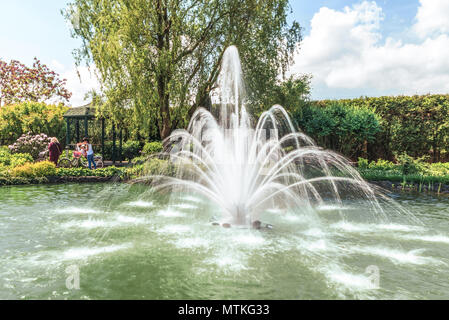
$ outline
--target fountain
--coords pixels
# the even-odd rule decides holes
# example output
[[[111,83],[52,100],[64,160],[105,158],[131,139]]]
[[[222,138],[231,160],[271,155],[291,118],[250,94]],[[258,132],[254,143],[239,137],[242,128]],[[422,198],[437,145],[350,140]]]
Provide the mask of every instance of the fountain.
[[[0,286],[0,299],[176,299],[180,300],[217,299],[448,299],[449,198],[424,195],[397,194],[388,196],[363,180],[346,159],[339,154],[321,149],[306,135],[296,130],[282,106],[274,106],[255,121],[249,116],[237,48],[231,47],[226,50],[215,94],[217,101],[212,110],[198,109],[186,130],[176,130],[165,142],[165,151],[159,155],[164,161],[154,159],[146,164],[149,174],[136,180],[151,183],[151,188],[139,183],[42,185],[4,188],[0,194]],[[68,290],[65,280],[70,270],[81,270],[80,290]],[[398,202],[410,208],[424,223],[414,224],[418,220]],[[267,223],[276,226],[270,231],[251,230],[265,227]]]
[[[315,215],[314,208],[326,206],[341,207],[344,199],[362,199],[364,204],[368,203],[367,210],[376,221],[387,217],[380,202],[385,201],[394,206],[395,204],[372,186],[364,181],[359,174],[344,157],[334,152],[324,150],[317,146],[312,139],[303,133],[296,131],[288,114],[282,106],[276,105],[261,115],[254,127],[253,120],[247,110],[247,103],[241,65],[237,48],[231,45],[224,53],[220,74],[217,83],[217,88],[213,93],[216,102],[210,111],[200,107],[193,115],[187,130],[176,130],[164,141],[165,151],[157,156],[167,158],[176,166],[176,173],[171,175],[163,174],[153,175],[145,178],[150,178],[156,190],[165,190],[174,191],[180,189],[188,193],[198,193],[215,203],[221,210],[221,221],[227,226],[232,225],[249,226],[254,224],[258,226],[261,213],[269,209]],[[341,218],[346,219],[345,214],[339,209]],[[404,209],[399,208],[395,211],[404,213]],[[212,114],[217,113],[218,121]]]

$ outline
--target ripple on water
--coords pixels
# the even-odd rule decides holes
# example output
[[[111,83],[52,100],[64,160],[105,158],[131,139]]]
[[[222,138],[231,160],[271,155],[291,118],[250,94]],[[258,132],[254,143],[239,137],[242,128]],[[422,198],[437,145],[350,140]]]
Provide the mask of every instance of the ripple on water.
[[[156,229],[157,232],[161,234],[172,234],[185,233],[189,233],[193,231],[192,227],[185,225],[167,225],[163,227]]]
[[[125,203],[126,206],[142,208],[149,208],[154,206],[154,205],[153,201],[136,200],[138,201],[128,202],[130,203]]]
[[[158,216],[171,218],[178,217],[184,217],[185,215],[186,214],[175,210],[167,209],[166,210],[162,210],[157,213]]]
[[[123,244],[119,245],[113,245],[102,247],[90,247],[72,248],[67,250],[63,252],[63,260],[70,260],[85,259],[95,255],[103,254],[131,248],[131,244]]]
[[[141,224],[145,223],[145,219],[141,218],[134,217],[121,215],[117,215],[115,220],[109,220],[91,219],[80,221],[73,220],[62,224],[61,226],[66,229],[81,228],[85,229],[108,228],[116,228],[131,225]]]
[[[210,246],[210,242],[203,238],[197,237],[193,238],[183,238],[179,239],[175,242],[175,246],[179,248],[206,248]]]
[[[376,284],[367,275],[361,274],[355,274],[351,273],[341,270],[341,268],[335,266],[325,271],[326,277],[332,282],[352,291],[360,291],[371,290],[376,288]]]
[[[403,235],[399,237],[401,238],[399,239],[418,241],[428,242],[437,243],[449,244],[449,237],[444,235]]]
[[[346,232],[357,233],[369,233],[381,231],[390,231],[411,232],[417,232],[426,230],[422,227],[418,226],[407,225],[393,224],[365,224],[346,222],[339,222],[331,225],[331,228]]]
[[[97,214],[104,213],[104,211],[102,211],[95,209],[90,208],[74,207],[70,207],[66,208],[62,208],[54,210],[55,213],[62,214]]]
[[[368,246],[364,247],[353,246],[349,250],[350,252],[355,253],[377,256],[388,259],[392,262],[396,264],[411,264],[415,265],[436,264],[434,265],[445,264],[441,261],[433,258],[419,255],[426,251],[423,249],[416,249],[408,251],[403,251],[401,250],[383,247]]]

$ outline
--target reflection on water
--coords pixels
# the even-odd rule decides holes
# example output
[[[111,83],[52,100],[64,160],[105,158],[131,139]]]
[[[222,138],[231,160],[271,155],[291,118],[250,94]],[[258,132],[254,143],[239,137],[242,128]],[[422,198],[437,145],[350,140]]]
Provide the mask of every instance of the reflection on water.
[[[417,216],[422,224],[415,224],[396,218],[388,223],[369,224],[363,221],[363,214],[355,202],[348,202],[339,207],[319,207],[315,210],[320,219],[320,224],[307,216],[281,210],[266,211],[261,217],[263,221],[275,225],[274,229],[255,230],[236,228],[227,229],[210,224],[219,213],[213,205],[194,195],[184,195],[182,203],[170,203],[166,196],[152,194],[145,186],[85,184],[81,185],[68,185],[2,187],[0,196],[0,299],[230,299],[362,299],[449,298],[449,285],[447,278],[449,267],[449,198],[426,195],[397,194],[393,197]],[[80,271],[80,290],[71,290],[66,287],[67,267],[77,265]],[[339,210],[345,210],[360,217],[355,221],[337,219]],[[373,266],[379,270],[379,288],[373,285],[372,270]]]

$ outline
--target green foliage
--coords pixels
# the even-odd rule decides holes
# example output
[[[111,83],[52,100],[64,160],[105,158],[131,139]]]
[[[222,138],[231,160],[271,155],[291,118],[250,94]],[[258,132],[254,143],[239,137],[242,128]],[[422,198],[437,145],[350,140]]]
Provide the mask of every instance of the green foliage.
[[[27,163],[21,166],[16,167],[11,170],[11,176],[15,177],[30,178],[53,176],[57,175],[56,174],[56,169],[55,165],[51,162],[47,161],[35,163]]]
[[[405,152],[414,158],[429,154],[431,161],[436,162],[449,160],[449,151],[447,147],[449,143],[449,95],[423,95],[421,96],[406,96],[352,99],[337,102],[359,109],[367,109],[373,111],[381,120],[381,129],[376,135],[374,139],[368,143],[366,156],[370,159],[384,158],[392,161],[395,155]],[[318,107],[326,107],[336,102],[331,100],[327,100],[313,103]]]
[[[125,175],[126,169],[124,168],[120,168],[113,166],[92,170],[85,168],[58,168],[56,172],[56,176],[69,177],[80,177],[85,176],[106,177],[113,177],[115,176],[120,177]]]
[[[397,165],[390,161],[381,159],[376,160],[378,161],[372,161],[368,166],[369,169],[380,170],[384,170],[388,171],[389,170],[393,170],[397,169]]]
[[[141,145],[142,144],[138,141],[130,140],[122,144],[122,151],[123,159],[126,160],[131,160],[140,155]],[[105,144],[105,159],[112,159],[113,147],[113,142],[111,141],[106,141]],[[119,159],[118,154],[119,156],[119,143],[116,142],[116,155],[115,159],[117,160]],[[98,148],[98,153],[100,153],[102,148]]]
[[[23,165],[28,162],[33,162],[33,157],[29,154],[25,153],[21,153],[11,154],[9,150],[9,148],[4,147],[0,147],[0,165],[7,167],[12,168]]]
[[[21,135],[29,132],[34,135],[44,133],[51,137],[57,137],[60,141],[64,141],[66,129],[65,123],[63,119],[63,114],[69,109],[62,104],[56,105],[48,105],[44,103],[32,102],[25,102],[17,104],[4,106],[0,108],[0,144],[11,144],[17,140]]]
[[[261,1],[241,0],[176,1],[120,0],[99,1],[93,0],[74,0],[65,11],[66,20],[72,20],[74,13],[79,17],[73,31],[73,36],[82,39],[83,46],[75,52],[79,64],[83,60],[95,63],[102,80],[107,101],[101,112],[118,123],[131,122],[136,127],[146,127],[146,137],[155,136],[155,130],[162,139],[167,137],[172,129],[184,126],[197,107],[210,107],[209,94],[216,81],[225,48],[232,44],[239,48],[243,62],[244,71],[249,80],[249,99],[253,102],[271,99],[269,92],[273,87],[280,72],[285,72],[292,59],[301,37],[298,23],[287,24],[289,5],[288,0]],[[126,112],[124,107],[130,107],[131,113]]]
[[[369,160],[364,158],[359,157],[358,160],[358,168],[361,169],[367,169],[369,164]]]
[[[152,154],[158,153],[163,151],[163,147],[162,143],[158,141],[153,141],[155,142],[150,142],[145,144],[143,149],[142,151],[142,155],[144,156],[148,156]]]
[[[400,183],[404,186],[408,186],[408,183],[416,183],[429,185],[428,190],[435,183],[449,184],[449,163],[434,163],[432,164],[425,162],[425,157],[423,157],[416,159],[404,153],[397,156],[398,163],[396,164],[389,161],[380,159],[377,161],[372,161],[367,165],[368,161],[367,159],[359,158],[358,167],[358,171],[364,179],[372,181],[379,181],[386,180]],[[435,190],[435,185],[431,189]]]
[[[425,165],[424,160],[428,157],[424,156],[416,159],[408,155],[408,154],[404,152],[399,155],[396,156],[398,162],[401,168],[402,172],[403,175],[414,174],[424,171],[424,170],[427,166]]]
[[[141,145],[139,141],[137,141],[129,140],[123,144],[123,157],[128,160],[130,160],[140,155]]]
[[[311,75],[303,75],[296,78],[291,77],[278,83],[274,84],[269,88],[266,88],[264,95],[264,100],[256,101],[249,106],[250,111],[257,116],[270,107],[277,104],[282,106],[289,112],[294,112],[296,108],[299,112],[308,102],[310,91],[310,87]]]
[[[355,159],[363,153],[364,143],[374,141],[376,135],[381,129],[379,120],[375,113],[365,108],[355,108],[342,103],[333,102],[323,107],[317,107],[314,105],[308,105],[296,108],[293,113],[293,118],[298,124],[300,128],[317,141],[319,145],[323,146],[342,153],[346,156]]]

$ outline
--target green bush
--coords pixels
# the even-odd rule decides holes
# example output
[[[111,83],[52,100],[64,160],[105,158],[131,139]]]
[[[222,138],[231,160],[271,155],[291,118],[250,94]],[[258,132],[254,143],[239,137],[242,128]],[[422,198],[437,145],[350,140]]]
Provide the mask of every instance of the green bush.
[[[61,104],[57,105],[48,105],[44,103],[34,102],[25,102],[12,105],[7,105],[0,108],[0,145],[11,144],[17,140],[21,135],[30,132],[35,135],[37,134],[44,133],[52,137],[56,137],[62,141],[65,136],[66,128],[65,122],[63,118],[64,114],[69,108]]]
[[[124,168],[120,168],[113,166],[109,166],[111,167],[96,169],[97,170],[92,170],[85,168],[58,168],[55,175],[64,177],[67,176],[77,177],[84,176],[108,177],[120,176],[124,176],[126,169]]]
[[[123,144],[123,155],[124,159],[131,160],[134,158],[139,156],[140,155],[141,145],[139,141],[137,141],[129,140]]]
[[[147,156],[153,154],[158,153],[163,151],[163,147],[162,143],[158,141],[153,141],[155,142],[150,142],[145,144],[143,150],[142,149],[142,154],[143,156]]]
[[[414,158],[429,154],[431,162],[449,161],[449,95],[423,95],[421,96],[405,96],[349,99],[343,100],[327,100],[310,103],[314,107],[320,109],[326,108],[337,102],[356,109],[367,109],[376,114],[380,119],[381,129],[367,145],[367,159],[381,159],[393,160],[395,155],[405,152]],[[328,131],[328,128],[322,128],[323,132]]]
[[[318,107],[312,104],[295,110],[293,116],[300,128],[313,138],[319,145],[342,153],[349,158],[356,159],[364,153],[364,147],[365,143],[373,142],[377,134],[381,129],[379,119],[374,112],[365,108],[357,108],[338,102],[333,102],[323,107]]]
[[[378,161],[372,161],[368,166],[369,169],[380,170],[388,171],[389,170],[393,170],[397,169],[397,165],[390,161],[381,159],[376,160]]]
[[[21,153],[11,154],[8,148],[4,147],[0,147],[0,165],[2,165],[6,167],[15,167],[23,165],[28,162],[33,162],[33,157],[29,154],[25,153]]]
[[[421,157],[416,159],[408,155],[408,154],[404,152],[399,155],[396,156],[399,164],[401,168],[403,176],[404,175],[415,174],[420,172],[424,172],[427,167],[428,167],[425,163],[426,156]]]
[[[19,177],[32,179],[32,178],[52,176],[56,176],[56,168],[53,162],[46,161],[35,163],[27,163],[21,166],[13,168],[10,172],[12,177]]]

